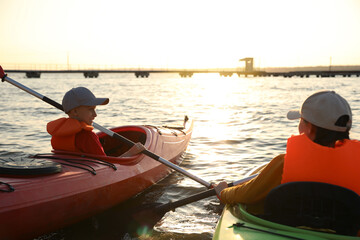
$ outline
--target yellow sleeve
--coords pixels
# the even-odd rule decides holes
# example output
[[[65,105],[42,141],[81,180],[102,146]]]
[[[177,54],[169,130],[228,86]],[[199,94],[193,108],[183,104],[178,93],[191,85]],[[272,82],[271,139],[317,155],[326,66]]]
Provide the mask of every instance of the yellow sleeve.
[[[252,204],[260,201],[264,199],[271,190],[275,187],[281,184],[282,173],[283,171],[284,158],[285,154],[280,154],[271,161],[262,171],[258,176],[250,181],[240,185],[229,188],[224,189],[221,193],[221,202],[228,204],[242,203],[247,204]]]

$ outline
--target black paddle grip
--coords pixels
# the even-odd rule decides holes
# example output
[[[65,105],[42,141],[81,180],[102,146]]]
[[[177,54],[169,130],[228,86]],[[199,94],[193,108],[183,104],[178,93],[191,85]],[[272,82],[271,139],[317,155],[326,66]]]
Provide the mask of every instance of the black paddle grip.
[[[45,96],[41,99],[45,102],[46,102],[62,111],[64,111],[64,110],[62,105],[56,102],[51,99],[50,99]]]
[[[3,83],[4,82],[6,77],[7,77],[7,73],[6,75],[5,73],[1,79]]]

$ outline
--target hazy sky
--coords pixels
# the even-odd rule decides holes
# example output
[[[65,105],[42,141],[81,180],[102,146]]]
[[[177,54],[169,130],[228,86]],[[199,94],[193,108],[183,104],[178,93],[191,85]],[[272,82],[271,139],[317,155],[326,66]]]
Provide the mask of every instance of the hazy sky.
[[[0,0],[0,27],[1,31],[0,46],[0,64],[7,66],[14,64],[62,64],[83,65],[87,64],[132,67],[233,67],[245,65],[238,59],[246,57],[254,57],[256,67],[329,65],[331,60],[333,65],[360,65],[360,0],[237,0],[233,1],[189,0],[174,1],[168,0],[60,0]]]

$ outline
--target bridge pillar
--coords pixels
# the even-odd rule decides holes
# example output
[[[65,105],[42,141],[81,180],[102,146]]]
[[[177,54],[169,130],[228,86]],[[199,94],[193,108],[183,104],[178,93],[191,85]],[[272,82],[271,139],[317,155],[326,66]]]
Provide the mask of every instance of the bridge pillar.
[[[182,78],[191,77],[192,77],[193,73],[194,72],[190,72],[182,71],[184,72],[179,72],[179,74]]]
[[[30,71],[26,72],[26,77],[29,78],[40,78],[41,74],[41,72],[35,71]]]
[[[97,78],[99,76],[99,72],[93,71],[86,71],[83,73],[85,78]]]
[[[148,78],[150,73],[149,72],[137,71],[136,73],[135,71],[135,75],[138,79],[139,77],[143,78],[146,77],[144,78]]]
[[[219,76],[230,77],[234,74],[231,72],[220,72],[219,74],[221,75]]]

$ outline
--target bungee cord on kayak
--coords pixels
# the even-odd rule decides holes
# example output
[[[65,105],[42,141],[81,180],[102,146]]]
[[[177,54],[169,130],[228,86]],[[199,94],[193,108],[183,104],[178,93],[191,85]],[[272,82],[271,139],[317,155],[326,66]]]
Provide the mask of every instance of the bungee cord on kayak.
[[[111,167],[112,168],[115,170],[117,170],[117,167],[113,163],[103,160],[90,157],[87,157],[87,159],[83,159],[79,157],[80,158],[64,159],[60,157],[57,157],[53,155],[49,154],[37,154],[32,157],[37,158],[47,158],[60,160],[67,161],[72,161],[70,160],[77,161],[81,161],[93,163],[100,164]]]
[[[289,235],[282,234],[270,231],[258,228],[247,226],[246,223],[242,222],[239,222],[235,223],[231,226],[228,228],[246,228],[248,229],[257,231],[266,233],[272,235],[278,236],[290,239],[300,240],[304,240],[306,239],[291,236]]]

